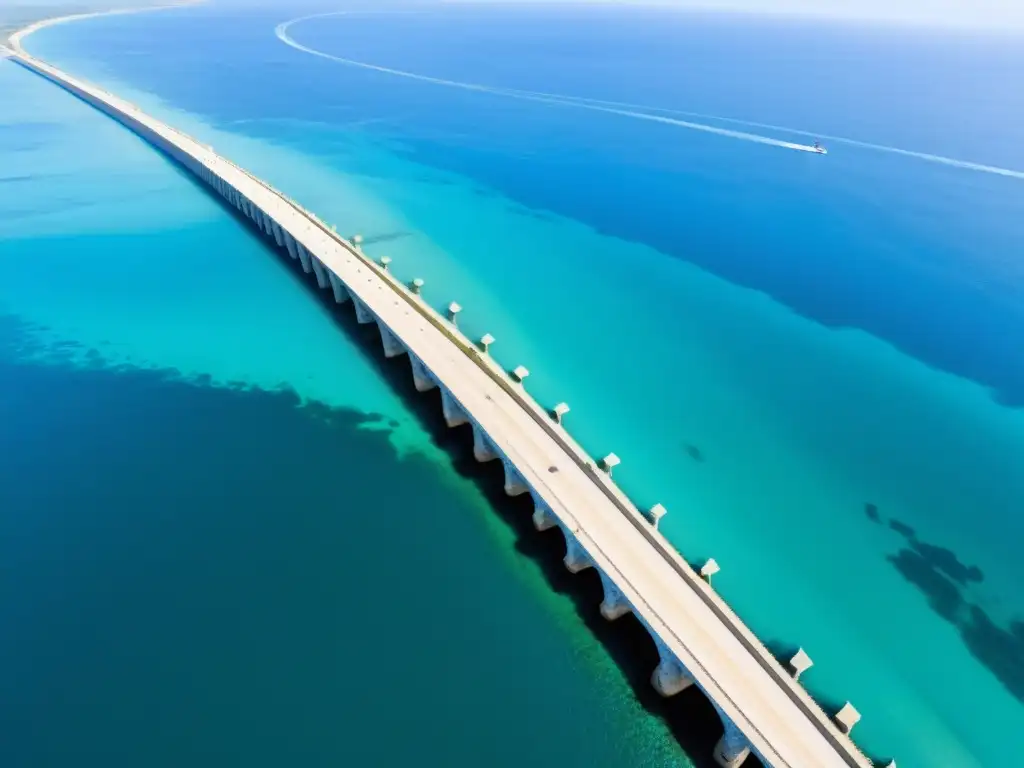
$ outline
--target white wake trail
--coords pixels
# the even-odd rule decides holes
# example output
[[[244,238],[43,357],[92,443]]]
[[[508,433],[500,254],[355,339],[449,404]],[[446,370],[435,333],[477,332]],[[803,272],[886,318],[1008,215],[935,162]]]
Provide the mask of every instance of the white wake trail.
[[[434,77],[337,56],[314,49],[297,42],[288,33],[288,29],[295,24],[311,19],[345,14],[343,11],[301,17],[278,25],[275,30],[275,35],[288,46],[308,54],[347,65],[433,84],[557,106],[587,110],[669,125],[770,146],[805,152],[817,152],[813,146],[776,139],[771,137],[654,114],[555,94],[496,87]]]
[[[549,96],[565,101],[593,105],[643,111],[648,114],[676,115],[780,132],[809,137],[835,144],[839,144],[916,159],[962,169],[998,175],[1006,177],[1024,180],[1024,171],[989,165],[928,153],[904,149],[897,147],[862,141],[850,138],[772,124],[695,112],[684,111],[627,102],[613,101],[565,95],[551,95]]]
[[[692,118],[813,138],[843,145],[915,159],[970,171],[987,173],[1024,181],[1024,172],[1012,169],[832,135],[760,122],[625,102],[589,98],[546,92],[497,87],[439,78],[381,66],[333,55],[302,45],[289,36],[288,29],[293,25],[309,19],[346,15],[343,10],[300,17],[278,25],[274,33],[284,43],[305,53],[352,66],[439,85],[564,107],[572,107],[665,124],[751,142],[805,152],[815,152],[814,146],[785,141],[759,134],[724,128],[681,118]]]

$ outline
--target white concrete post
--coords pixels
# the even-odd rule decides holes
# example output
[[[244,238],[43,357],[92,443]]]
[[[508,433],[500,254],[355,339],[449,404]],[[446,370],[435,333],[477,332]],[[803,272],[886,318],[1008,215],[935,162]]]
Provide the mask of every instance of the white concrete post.
[[[351,240],[353,246],[356,250],[361,252],[363,241],[363,236],[360,234],[355,234]]]
[[[666,509],[662,504],[658,503],[651,507],[648,514],[652,527],[658,529],[660,521],[667,513]]]
[[[607,621],[614,621],[629,612],[632,608],[619,587],[601,570],[600,575],[604,591],[604,598],[600,606],[600,613]]]
[[[611,477],[613,469],[621,463],[621,461],[617,455],[613,453],[608,453],[601,461],[601,468]]]
[[[469,419],[466,413],[453,397],[447,389],[442,387],[441,390],[443,414],[448,427],[453,428],[468,423]]]
[[[571,410],[566,402],[560,402],[554,406],[552,413],[552,417],[557,424],[562,424],[564,416]]]
[[[481,349],[485,354],[489,354],[489,347],[494,343],[495,339],[490,333],[485,333],[479,341],[479,345]]]
[[[563,559],[564,566],[571,572],[575,574],[592,566],[593,562],[589,555],[580,543],[572,531],[565,527],[561,527],[566,541],[566,554]]]
[[[529,370],[524,366],[521,365],[512,370],[511,375],[513,379],[523,385],[524,380],[529,376]]]
[[[384,271],[388,271],[390,263],[393,262],[391,258],[387,256],[380,257],[380,265]]]
[[[701,576],[710,586],[712,576],[720,571],[720,567],[714,559],[715,558],[709,558],[699,571]]]
[[[478,462],[483,463],[499,458],[498,454],[495,450],[483,431],[475,422],[472,426],[474,440],[473,447],[474,457]]]
[[[846,702],[842,708],[836,714],[834,718],[840,730],[844,733],[849,734],[852,729],[860,720],[861,716],[857,709],[849,702]]]
[[[789,665],[793,675],[794,679],[799,679],[802,673],[813,666],[812,660],[801,646],[789,661]]]
[[[447,314],[448,318],[452,325],[457,325],[457,319],[458,313],[462,311],[462,307],[458,303],[453,301],[448,305]]]
[[[517,496],[529,491],[529,488],[522,476],[511,461],[506,458],[502,458],[505,473],[504,490],[507,496]]]
[[[414,294],[420,295],[424,284],[424,280],[420,278],[413,278],[411,285],[411,289]]]

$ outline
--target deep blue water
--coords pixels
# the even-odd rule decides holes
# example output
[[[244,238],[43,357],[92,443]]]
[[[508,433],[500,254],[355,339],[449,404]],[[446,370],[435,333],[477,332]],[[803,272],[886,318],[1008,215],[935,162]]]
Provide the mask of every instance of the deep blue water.
[[[366,234],[371,254],[390,253],[399,275],[426,277],[429,301],[463,303],[466,329],[496,334],[498,359],[531,368],[530,388],[542,402],[570,401],[572,430],[595,455],[613,448],[625,461],[615,475],[640,504],[667,503],[666,534],[694,562],[712,554],[726,568],[715,584],[765,640],[782,652],[803,645],[817,662],[806,683],[830,707],[851,699],[866,716],[854,734],[875,755],[896,755],[901,765],[993,765],[1024,730],[1021,571],[1024,428],[1022,273],[1017,257],[1024,251],[1024,180],[887,152],[889,147],[1024,172],[1021,94],[1005,86],[1024,75],[1024,48],[1010,38],[614,9],[448,7],[407,13],[357,14],[297,23],[288,32],[303,45],[333,56],[453,81],[610,100],[718,117],[676,117],[801,143],[819,134],[871,143],[882,150],[830,139],[827,158],[622,115],[433,83],[320,58],[287,47],[273,35],[275,25],[323,6],[259,12],[215,5],[163,14],[98,20],[43,32],[28,47],[120,91],[276,183],[346,231]],[[124,341],[136,356],[186,346],[195,329],[174,342],[148,328]],[[305,356],[280,347],[246,350],[249,368],[283,355],[297,366]],[[65,322],[76,336],[110,334],[98,313],[87,322]],[[813,136],[722,121],[724,117],[789,127]],[[319,375],[315,389],[337,397],[335,380]],[[245,290],[253,299],[271,290],[269,276]]]

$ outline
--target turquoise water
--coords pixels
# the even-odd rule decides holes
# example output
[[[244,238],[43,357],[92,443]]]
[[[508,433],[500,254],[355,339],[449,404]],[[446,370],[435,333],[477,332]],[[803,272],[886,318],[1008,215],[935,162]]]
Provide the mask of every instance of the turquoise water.
[[[559,562],[558,541],[529,534],[529,509],[493,503],[500,479],[465,474],[467,445],[449,441],[429,398],[418,409],[404,366],[387,366],[350,317],[334,314],[286,264],[186,176],[112,121],[10,62],[0,62],[0,88],[9,106],[0,120],[0,558],[5,563],[0,599],[0,661],[6,681],[0,711],[5,766],[93,766],[423,764],[691,766],[671,732],[688,711],[632,693],[654,649],[641,647],[636,668],[614,663],[637,638],[634,632],[593,631],[597,586],[576,590]],[[707,755],[716,733],[708,730],[687,742],[695,754]]]
[[[817,663],[805,682],[826,703],[852,700],[865,717],[854,733],[868,750],[911,766],[989,766],[1024,748],[1024,606],[1019,592],[1024,418],[1021,413],[1022,277],[1013,258],[1024,242],[1024,195],[1020,180],[834,142],[827,159],[616,116],[431,84],[318,58],[286,47],[272,33],[290,14],[213,7],[55,27],[32,39],[28,48],[125,94],[281,187],[346,232],[362,232],[372,255],[392,255],[397,274],[427,279],[426,295],[439,307],[458,299],[464,328],[498,337],[493,353],[506,364],[530,367],[529,387],[545,404],[568,400],[570,429],[597,456],[613,450],[624,460],[615,475],[639,503],[667,505],[663,529],[691,561],[713,555],[724,568],[715,584],[763,639],[782,652],[802,645]],[[1021,170],[1018,103],[992,83],[1024,71],[1018,47],[1005,40],[983,41],[864,29],[804,27],[699,17],[617,16],[615,45],[608,45],[608,18],[570,10],[457,11],[340,17],[292,26],[293,38],[319,51],[445,79],[640,103],[817,130],[878,144]],[[309,357],[292,334],[271,349],[254,350],[246,371],[278,366],[278,356]],[[308,371],[317,398],[352,407],[334,380]],[[240,268],[229,278],[266,321],[266,285],[244,287]],[[87,323],[76,315],[72,338],[110,336],[99,309]],[[160,328],[193,354],[195,329]],[[143,356],[157,336],[141,328],[130,353]],[[398,428],[391,439],[403,452],[418,444]],[[195,44],[168,50],[167,35]],[[368,379],[366,395],[391,397]]]

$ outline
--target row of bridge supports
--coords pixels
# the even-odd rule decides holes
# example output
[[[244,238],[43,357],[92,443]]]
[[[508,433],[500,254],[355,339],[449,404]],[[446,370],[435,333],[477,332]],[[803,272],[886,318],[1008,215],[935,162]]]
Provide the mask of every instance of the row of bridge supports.
[[[571,525],[563,522],[532,488],[516,467],[450,392],[414,353],[346,286],[344,282],[287,231],[251,201],[203,166],[198,174],[299,264],[304,272],[314,274],[319,290],[330,289],[337,304],[351,301],[359,324],[377,323],[385,356],[389,358],[408,354],[415,388],[421,392],[440,387],[443,417],[450,428],[470,424],[473,435],[473,454],[478,463],[501,459],[504,471],[504,490],[509,497],[532,493],[534,502],[533,523],[538,532],[558,527],[565,538],[566,550],[563,563],[570,572],[577,573],[596,566],[594,561],[579,540]],[[646,626],[658,650],[659,662],[651,675],[651,684],[662,696],[672,697],[698,684],[685,666],[651,627]],[[749,741],[712,698],[708,697],[723,722],[724,732],[714,748],[714,760],[724,768],[739,768],[751,753]],[[597,568],[604,592],[599,611],[607,621],[613,621],[632,611],[633,607],[614,578]],[[860,715],[848,704],[836,719],[847,733]],[[801,649],[790,662],[795,678],[810,665],[810,660]],[[658,505],[651,511],[651,523],[655,527],[665,508]],[[554,418],[558,424],[569,407],[562,404],[555,409]],[[619,460],[611,453],[602,468],[609,472]],[[524,367],[513,372],[513,379],[520,382],[529,374]],[[454,304],[449,309],[449,322],[455,325],[455,315],[461,308]],[[482,341],[484,354],[493,338],[488,335]],[[417,294],[424,281],[416,280],[411,290]]]
[[[501,459],[504,470],[504,490],[509,497],[532,493],[534,497],[533,523],[538,532],[558,527],[565,538],[566,552],[563,561],[569,572],[576,573],[594,567],[594,562],[570,526],[561,521],[549,506],[533,491],[512,460],[502,454],[499,448],[454,396],[402,342],[340,279],[288,232],[258,207],[214,175],[203,177],[241,212],[253,221],[258,227],[293,259],[299,261],[304,272],[314,274],[319,288],[332,290],[335,301],[340,304],[351,301],[359,324],[377,323],[385,356],[389,358],[408,353],[415,388],[421,392],[440,387],[442,411],[447,426],[452,428],[469,424],[473,433],[473,454],[478,463]],[[651,635],[658,648],[660,661],[651,676],[652,685],[663,696],[673,696],[694,685],[694,680],[683,665],[652,630]],[[719,711],[726,731],[715,747],[714,758],[722,768],[738,768],[750,752],[745,739],[729,718]],[[598,569],[604,595],[599,611],[606,620],[613,621],[632,611],[632,606],[620,588],[610,576]]]

